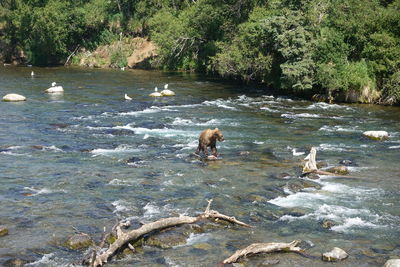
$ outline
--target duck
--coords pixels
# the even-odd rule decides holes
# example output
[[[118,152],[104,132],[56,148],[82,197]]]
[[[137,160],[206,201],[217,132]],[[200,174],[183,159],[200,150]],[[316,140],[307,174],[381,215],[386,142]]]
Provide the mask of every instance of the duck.
[[[64,91],[62,86],[56,86],[56,82],[54,82],[50,85],[52,86],[44,91],[47,93],[63,93]]]
[[[126,101],[127,100],[132,100],[131,96],[130,98],[126,93],[124,97]]]
[[[161,94],[164,96],[174,96],[175,94],[172,90],[168,90],[168,84],[165,84],[164,86],[164,90],[161,91]]]
[[[149,96],[156,97],[161,97],[162,95],[159,91],[158,93],[158,89],[159,88],[155,87],[154,92],[149,95]]]

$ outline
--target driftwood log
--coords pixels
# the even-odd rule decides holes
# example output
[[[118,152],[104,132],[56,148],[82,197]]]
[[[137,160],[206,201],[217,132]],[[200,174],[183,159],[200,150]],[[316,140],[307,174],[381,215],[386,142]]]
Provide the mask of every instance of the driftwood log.
[[[118,250],[130,242],[134,241],[143,236],[154,231],[164,229],[166,228],[184,224],[191,224],[203,219],[208,219],[223,220],[246,227],[253,227],[238,220],[234,217],[231,217],[210,209],[212,200],[208,200],[208,205],[205,211],[196,217],[186,216],[172,217],[163,219],[142,225],[140,228],[125,232],[121,228],[128,225],[125,223],[119,223],[113,227],[116,232],[117,238],[108,248],[104,248],[104,238],[97,250],[92,251],[89,260],[88,265],[94,267],[101,266],[107,262]]]
[[[308,174],[315,173],[321,175],[326,175],[340,177],[357,178],[361,178],[359,177],[350,176],[346,175],[342,175],[331,172],[329,172],[318,169],[316,161],[316,151],[315,147],[312,147],[309,154],[305,159],[306,161],[303,168],[301,177],[307,176]]]
[[[223,264],[229,264],[237,262],[239,259],[245,257],[260,253],[283,252],[295,252],[299,253],[303,251],[298,245],[301,241],[299,240],[295,240],[289,243],[255,243],[250,245],[243,249],[239,250],[238,250],[231,256],[223,261]]]

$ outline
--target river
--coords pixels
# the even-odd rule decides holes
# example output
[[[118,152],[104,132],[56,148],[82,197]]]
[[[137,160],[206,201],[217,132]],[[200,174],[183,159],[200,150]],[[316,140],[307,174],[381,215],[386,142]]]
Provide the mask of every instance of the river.
[[[400,108],[369,105],[352,105],[317,103],[273,95],[267,92],[190,74],[169,73],[154,71],[124,71],[91,69],[6,67],[0,66],[0,94],[17,93],[27,97],[27,101],[18,103],[0,102],[0,224],[9,228],[9,235],[0,238],[0,265],[13,257],[28,258],[31,262],[28,266],[65,266],[80,259],[85,251],[71,251],[60,245],[75,229],[89,234],[98,242],[104,227],[110,228],[117,218],[128,218],[135,224],[183,214],[194,216],[205,209],[208,199],[214,199],[213,208],[255,226],[250,229],[237,226],[209,227],[203,233],[191,234],[185,244],[166,249],[147,246],[139,253],[116,259],[107,266],[212,266],[231,255],[235,250],[256,242],[289,242],[296,239],[305,240],[303,244],[314,258],[306,258],[296,254],[272,254],[250,258],[246,264],[257,266],[267,259],[280,259],[280,266],[332,266],[319,260],[320,254],[338,246],[348,252],[350,257],[334,266],[380,266],[389,258],[400,254]],[[306,180],[299,178],[301,162],[312,146],[317,148],[317,159],[329,166],[337,166],[341,160],[352,160],[349,167],[351,178],[323,176],[315,181],[320,186],[305,188],[295,186]],[[198,135],[203,129],[216,127],[222,131],[226,140],[217,144],[221,160],[204,162],[190,155],[196,150]],[[364,138],[361,133],[368,130],[385,130],[391,135],[388,140],[380,142]],[[156,86],[161,89],[167,82],[175,97],[152,98],[148,96]],[[43,92],[54,80],[66,90],[63,95],[48,95]],[[329,230],[322,227],[323,220],[329,220],[335,224]],[[124,101],[125,92],[132,97],[132,101]]]

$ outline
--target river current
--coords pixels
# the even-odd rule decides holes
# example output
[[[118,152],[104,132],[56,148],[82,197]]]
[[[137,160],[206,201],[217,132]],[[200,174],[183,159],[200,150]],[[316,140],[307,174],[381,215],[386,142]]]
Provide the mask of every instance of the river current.
[[[316,257],[306,258],[296,254],[271,254],[248,258],[247,265],[257,266],[267,259],[280,259],[280,266],[332,266],[318,259],[322,253],[338,246],[348,252],[349,258],[334,266],[381,266],[388,258],[400,255],[400,108],[369,105],[353,105],[317,103],[274,95],[262,90],[222,82],[194,75],[144,71],[126,71],[62,68],[0,67],[0,94],[17,93],[27,97],[27,101],[19,103],[0,102],[0,224],[9,228],[9,235],[0,238],[0,265],[15,257],[29,258],[30,266],[66,266],[80,259],[85,251],[71,251],[60,244],[76,230],[87,233],[99,242],[104,227],[111,228],[117,218],[127,218],[136,224],[182,214],[194,216],[205,210],[207,199],[214,199],[212,208],[255,226],[251,229],[225,225],[207,228],[203,233],[191,234],[185,244],[166,249],[147,246],[139,253],[113,259],[107,266],[213,266],[231,255],[235,250],[256,242],[289,242],[296,239],[302,239],[307,252]],[[313,181],[317,186],[303,188],[298,181],[307,182],[307,178],[300,178],[302,161],[312,146],[317,148],[317,159],[328,166],[338,166],[341,160],[352,160],[349,169],[351,178],[325,176]],[[195,151],[199,134],[203,129],[218,127],[227,139],[216,144],[222,159],[215,161],[202,161],[190,155]],[[366,130],[385,130],[391,135],[387,141],[373,141],[361,136]],[[175,97],[152,98],[148,96],[156,86],[161,90],[166,83],[176,93]],[[64,95],[50,95],[43,93],[53,81],[64,87]],[[321,225],[326,220],[334,223],[329,230]],[[131,101],[124,100],[125,93],[132,97]]]

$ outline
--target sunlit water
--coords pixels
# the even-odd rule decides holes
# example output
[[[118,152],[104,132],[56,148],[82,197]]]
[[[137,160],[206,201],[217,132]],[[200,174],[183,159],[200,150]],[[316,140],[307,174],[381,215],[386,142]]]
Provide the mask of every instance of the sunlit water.
[[[347,251],[351,256],[337,266],[375,266],[383,264],[385,260],[400,253],[400,194],[400,108],[392,107],[315,103],[275,96],[268,93],[190,75],[140,71],[107,71],[103,70],[54,68],[47,69],[0,67],[0,94],[17,93],[25,95],[28,100],[22,103],[0,103],[0,224],[8,226],[10,234],[0,238],[0,263],[14,257],[26,257],[34,262],[29,266],[59,266],[78,261],[85,252],[67,250],[59,244],[74,232],[74,227],[99,241],[104,227],[110,228],[117,218],[130,218],[135,224],[183,214],[195,216],[205,208],[207,199],[214,199],[213,208],[255,226],[251,229],[234,226],[209,229],[203,234],[192,235],[185,245],[169,249],[162,249],[146,246],[143,252],[113,261],[109,266],[135,265],[140,266],[213,266],[240,248],[255,242],[288,242],[296,239],[307,240],[309,254],[317,256],[337,246]],[[309,188],[294,193],[289,185],[299,179],[301,161],[313,145],[317,148],[317,159],[336,167],[343,158],[353,160],[349,173],[356,178],[323,177],[315,181],[321,185],[321,189]],[[226,141],[218,144],[221,160],[204,162],[190,155],[196,150],[198,134],[204,129],[215,127],[223,131]],[[280,259],[281,266],[332,266],[317,259],[287,254],[272,254],[250,259],[248,265],[256,266],[266,259]],[[365,130],[384,130],[390,132],[389,140],[381,142],[371,141],[361,136]],[[161,89],[166,82],[175,93],[175,97],[155,99],[148,96],[156,86]],[[63,95],[51,96],[43,92],[54,80],[63,86],[65,91]],[[336,224],[330,229],[323,229],[321,222],[328,219]],[[132,101],[124,101],[125,92],[132,97]],[[34,78],[29,77],[32,70],[36,73]],[[293,149],[305,155],[294,154]]]

